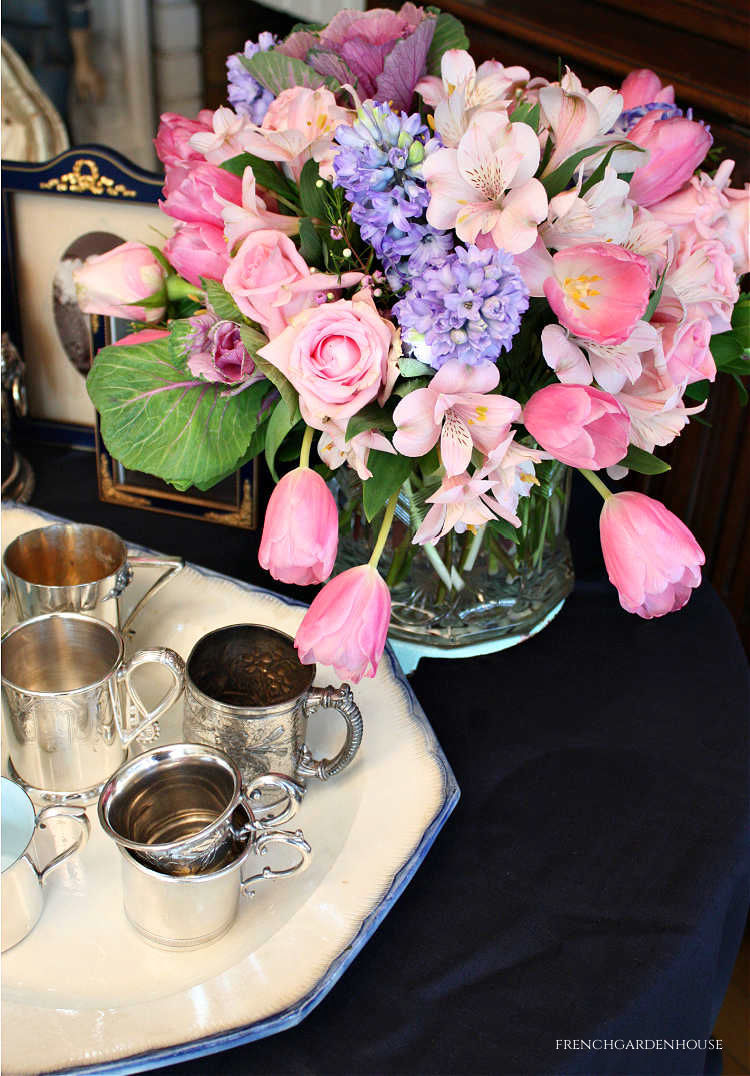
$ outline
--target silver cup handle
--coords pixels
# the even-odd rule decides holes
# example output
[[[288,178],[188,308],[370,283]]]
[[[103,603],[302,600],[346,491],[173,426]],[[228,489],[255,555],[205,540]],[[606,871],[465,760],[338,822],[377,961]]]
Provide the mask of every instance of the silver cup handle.
[[[44,884],[51,873],[72,855],[84,847],[90,834],[90,824],[85,810],[81,808],[76,808],[59,805],[51,805],[42,809],[36,816],[35,826],[39,828],[45,828],[49,820],[56,817],[67,819],[77,824],[80,828],[77,837],[71,844],[42,867],[38,867],[32,863],[40,882]]]
[[[130,628],[131,623],[143,607],[145,603],[161,590],[173,576],[180,572],[185,566],[184,558],[178,557],[161,557],[137,553],[129,553],[125,568],[126,576],[123,582],[126,586],[132,576],[132,569],[141,566],[153,566],[162,567],[166,569],[139,600],[128,615],[121,628],[123,634],[127,633]]]
[[[126,695],[125,718],[124,724],[120,717],[120,707],[115,705],[114,710],[117,727],[123,746],[127,746],[176,702],[182,693],[184,686],[185,667],[182,658],[174,651],[168,648],[155,648],[140,651],[120,668],[117,674],[118,683],[123,681]],[[163,665],[171,674],[173,681],[159,704],[151,712],[147,709],[132,681],[132,674],[141,666],[152,662]],[[131,705],[141,715],[141,719],[132,727],[130,719]]]
[[[302,804],[305,790],[303,786],[281,774],[270,773],[259,776],[243,788],[242,799],[251,818],[255,817],[255,825],[249,822],[243,830],[236,833],[236,837],[243,838],[251,832],[259,832],[268,822],[279,826],[294,817]],[[265,810],[257,805],[264,791],[281,794],[287,802],[282,801],[282,807],[278,811],[275,804]]]
[[[345,769],[353,759],[361,744],[363,732],[363,723],[360,711],[354,700],[350,686],[344,682],[339,689],[329,686],[322,688],[313,686],[304,701],[304,710],[306,718],[323,708],[335,708],[342,716],[346,724],[346,737],[342,748],[333,759],[317,759],[313,757],[307,745],[303,745],[297,765],[296,775],[301,778],[314,777],[324,781]]]
[[[282,843],[295,849],[299,854],[299,859],[292,867],[280,870],[274,870],[269,867],[265,867],[260,874],[254,875],[242,881],[241,890],[244,895],[253,896],[254,892],[251,887],[259,881],[266,879],[278,879],[287,877],[307,869],[311,860],[311,848],[300,829],[293,833],[281,830],[267,830],[258,834],[255,843],[254,850],[261,856],[266,854],[268,845],[274,842]]]

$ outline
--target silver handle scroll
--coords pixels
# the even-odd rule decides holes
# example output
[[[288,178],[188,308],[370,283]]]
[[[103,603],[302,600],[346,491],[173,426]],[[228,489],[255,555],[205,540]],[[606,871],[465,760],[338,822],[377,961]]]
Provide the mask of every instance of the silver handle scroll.
[[[174,651],[168,648],[154,648],[139,652],[119,669],[117,676],[118,682],[124,682],[126,696],[125,717],[124,723],[120,718],[120,706],[113,705],[118,730],[123,746],[127,746],[176,702],[182,693],[184,687],[185,667],[182,658]],[[157,663],[165,667],[172,676],[173,682],[157,706],[151,711],[147,710],[131,679],[132,675],[138,667],[150,663]],[[133,722],[132,710],[141,715],[141,719]]]
[[[184,559],[180,557],[161,557],[137,553],[129,553],[125,571],[128,577],[123,580],[123,590],[132,575],[132,569],[139,566],[148,566],[163,567],[165,570],[132,608],[120,630],[125,634],[130,628],[131,623],[143,607],[145,603],[153,597],[165,586],[167,582],[183,569],[185,565]]]
[[[36,817],[36,825],[40,828],[45,828],[51,818],[62,818],[75,822],[80,828],[79,834],[71,844],[47,863],[44,867],[37,867],[32,863],[40,882],[44,884],[51,873],[72,855],[84,847],[90,834],[90,824],[85,809],[64,806],[50,805],[39,811]]]
[[[345,769],[353,759],[362,741],[363,725],[361,713],[354,700],[350,686],[344,682],[339,689],[331,686],[323,688],[313,686],[304,701],[305,716],[308,718],[320,709],[327,708],[337,709],[346,723],[346,737],[342,748],[333,759],[314,759],[306,744],[303,748],[297,767],[297,775],[302,778],[307,777],[315,777],[324,781]]]
[[[274,842],[281,843],[293,848],[299,853],[299,860],[292,867],[280,870],[275,870],[269,867],[265,867],[260,874],[252,876],[243,880],[241,887],[243,894],[253,896],[251,887],[260,880],[269,879],[280,879],[305,870],[309,865],[311,857],[311,847],[304,837],[301,830],[291,833],[281,830],[268,830],[259,834],[256,839],[255,849],[260,856],[266,855],[268,845]]]

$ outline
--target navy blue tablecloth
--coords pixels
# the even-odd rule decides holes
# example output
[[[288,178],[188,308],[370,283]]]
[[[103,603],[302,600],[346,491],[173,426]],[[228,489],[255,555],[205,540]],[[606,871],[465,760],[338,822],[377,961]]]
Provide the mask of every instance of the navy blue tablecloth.
[[[623,613],[603,574],[595,527],[595,501],[584,486],[575,488],[571,528],[578,583],[558,618],[536,638],[510,651],[471,659],[422,662],[410,680],[461,785],[462,798],[412,882],[341,980],[300,1026],[224,1053],[164,1068],[169,1076],[229,1074],[508,1074],[571,1073],[688,1074],[720,1071],[721,1054],[706,1047],[740,943],[750,898],[750,851],[748,809],[748,666],[729,614],[710,585],[704,584],[681,613],[649,623]],[[96,501],[92,457],[39,451],[33,455],[39,478],[35,505],[71,518],[103,522],[128,538],[268,586],[256,563],[257,537],[215,526],[102,505]]]

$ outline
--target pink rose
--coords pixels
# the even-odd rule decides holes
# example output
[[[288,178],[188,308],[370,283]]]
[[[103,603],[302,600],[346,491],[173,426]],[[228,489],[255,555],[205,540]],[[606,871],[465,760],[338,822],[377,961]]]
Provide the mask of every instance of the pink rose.
[[[552,384],[535,392],[524,408],[523,420],[526,427],[543,449],[562,462],[573,467],[597,470],[619,463],[627,453],[630,430],[630,419],[626,410],[612,395],[601,390],[587,386]]]
[[[648,207],[660,201],[676,191],[690,178],[694,170],[704,159],[713,142],[712,136],[703,124],[683,117],[662,120],[660,111],[652,111],[638,121],[626,136],[629,140],[649,151],[649,159],[636,168],[630,184],[630,197],[640,206]]]
[[[298,391],[301,414],[307,424],[322,430],[331,419],[340,425],[375,398],[382,404],[389,396],[397,375],[398,334],[393,324],[380,316],[368,291],[361,291],[351,300],[340,300],[309,309],[298,315],[288,327],[260,350],[259,354],[281,370]]]
[[[256,369],[254,361],[242,342],[240,334],[240,327],[234,322],[216,319],[213,314],[202,314],[190,318],[192,329],[189,341],[191,351],[187,363],[189,370],[196,376],[213,383],[220,383],[236,388],[245,388],[263,378],[262,373]]]
[[[142,243],[126,242],[103,254],[90,257],[73,274],[79,307],[85,313],[94,313],[148,322],[158,322],[163,318],[166,307],[165,269],[149,248]]]
[[[706,379],[713,382],[716,376],[716,367],[710,348],[710,340],[712,333],[711,324],[708,319],[697,317],[680,323],[673,321],[665,323],[662,330],[662,346],[666,371],[675,386],[682,386]]]
[[[204,156],[189,143],[191,138],[195,133],[212,131],[213,112],[205,108],[199,112],[197,119],[193,120],[175,113],[165,113],[161,115],[158,131],[154,143],[158,157],[166,167],[205,160]]]
[[[158,204],[166,214],[183,221],[208,224],[223,229],[223,211],[225,203],[222,199],[237,205],[242,204],[242,182],[240,178],[217,166],[204,163],[191,166],[178,165],[167,169],[164,190],[165,199]]]
[[[316,294],[327,290],[351,286],[362,278],[360,273],[343,274],[341,278],[320,273],[312,273],[289,237],[279,231],[268,229],[260,229],[250,233],[241,243],[223,278],[224,287],[231,294],[241,311],[259,324],[270,338],[282,333],[292,317],[311,306],[315,301]]]
[[[625,79],[620,88],[620,93],[623,98],[623,110],[627,111],[639,106],[656,102],[674,104],[675,98],[673,85],[663,86],[658,76],[652,71],[648,69],[639,69],[631,72]]]
[[[612,345],[623,343],[630,335],[645,311],[649,301],[651,277],[649,265],[645,258],[615,244],[605,243],[590,243],[566,248],[552,257],[552,274],[544,282],[544,294],[561,324],[580,337],[594,341],[599,344]]]
[[[299,585],[310,585],[324,582],[330,575],[336,558],[338,545],[338,512],[334,498],[322,477],[309,467],[299,467],[282,477],[272,492],[266,511],[258,558],[260,565],[279,581]]]
[[[369,565],[362,565],[347,570],[331,579],[313,600],[296,633],[295,645],[302,664],[320,663],[332,666],[340,678],[356,683],[364,676],[373,678],[384,650],[390,618],[391,602],[389,589],[375,568]]]
[[[201,287],[201,277],[219,281],[223,278],[230,261],[226,242],[222,230],[210,224],[194,222],[180,224],[164,246],[164,254],[179,274],[196,287]]]
[[[683,607],[689,599],[692,589],[701,583],[701,567],[706,557],[689,529],[671,512],[659,502],[639,492],[627,491],[610,495],[605,502],[600,519],[600,536],[605,563],[610,581],[618,590],[621,605],[627,611],[648,619],[660,616]]]

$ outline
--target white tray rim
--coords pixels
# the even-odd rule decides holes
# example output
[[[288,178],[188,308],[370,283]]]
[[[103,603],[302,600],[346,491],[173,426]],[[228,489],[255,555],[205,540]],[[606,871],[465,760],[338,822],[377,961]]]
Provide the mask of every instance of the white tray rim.
[[[412,854],[395,874],[387,891],[362,922],[357,933],[332,962],[315,985],[298,1002],[271,1016],[251,1024],[175,1045],[90,1065],[55,1068],[49,1071],[61,1074],[121,1074],[142,1072],[196,1059],[249,1043],[296,1026],[322,1001],[354,960],[396,902],[426,857],[439,832],[459,801],[460,789],[449,763],[426,716],[389,644],[383,656],[389,661],[392,675],[402,688],[408,701],[410,717],[423,734],[428,754],[434,758],[442,776],[441,804]],[[268,595],[288,606],[304,607],[305,603],[190,562],[191,569],[206,577],[227,582],[248,592]],[[3,508],[20,509],[53,522],[69,522],[66,518],[29,506],[3,501]],[[126,542],[128,548],[150,553],[154,551],[136,543]]]

